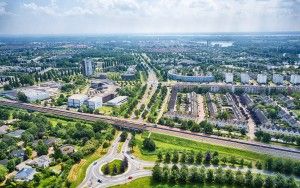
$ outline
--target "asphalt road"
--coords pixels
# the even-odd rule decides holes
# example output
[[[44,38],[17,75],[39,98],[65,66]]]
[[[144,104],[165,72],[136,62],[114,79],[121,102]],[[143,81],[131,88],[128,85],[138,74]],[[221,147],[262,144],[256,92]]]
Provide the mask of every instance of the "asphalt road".
[[[154,163],[150,162],[143,161],[135,158],[130,154],[130,148],[129,150],[128,145],[131,135],[129,135],[127,139],[124,143],[122,149],[120,153],[118,153],[118,145],[120,141],[120,137],[119,136],[115,139],[106,155],[101,158],[97,160],[89,166],[87,170],[85,179],[83,181],[79,186],[79,188],[83,188],[90,187],[94,188],[101,187],[109,187],[113,185],[121,184],[126,183],[133,180],[141,177],[150,176],[152,172],[149,170],[145,169],[145,167],[150,167],[154,166]],[[125,156],[128,160],[128,169],[122,174],[114,176],[108,176],[103,174],[100,169],[104,165],[109,162],[113,161],[114,159],[118,159],[123,160]],[[131,175],[132,179],[128,179]]]
[[[279,146],[269,145],[254,141],[249,141],[220,137],[212,135],[208,135],[200,133],[195,133],[174,128],[170,128],[165,126],[151,124],[129,119],[114,117],[99,115],[76,112],[55,108],[38,106],[38,105],[29,104],[8,100],[0,100],[0,105],[3,105],[30,110],[72,118],[81,119],[90,121],[94,121],[101,120],[124,128],[133,129],[143,129],[154,132],[161,133],[198,141],[219,145],[252,151],[264,154],[268,154],[273,156],[282,157],[288,157],[300,160],[300,150]]]

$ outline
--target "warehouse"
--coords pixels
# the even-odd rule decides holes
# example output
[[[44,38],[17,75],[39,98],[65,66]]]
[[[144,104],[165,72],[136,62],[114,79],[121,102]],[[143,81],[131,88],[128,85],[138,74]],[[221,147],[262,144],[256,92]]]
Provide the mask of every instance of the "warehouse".
[[[50,98],[50,96],[49,92],[40,90],[32,89],[22,89],[18,91],[21,92],[25,94],[29,102],[34,102],[38,100],[44,100]]]
[[[68,99],[68,106],[71,107],[80,107],[88,98],[88,96],[83,94],[75,94],[71,96]]]

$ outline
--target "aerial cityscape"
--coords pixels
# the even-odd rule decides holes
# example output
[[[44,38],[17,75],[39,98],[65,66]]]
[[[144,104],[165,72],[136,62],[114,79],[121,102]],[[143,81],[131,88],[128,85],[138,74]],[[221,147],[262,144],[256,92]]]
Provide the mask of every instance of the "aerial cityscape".
[[[0,0],[0,187],[15,188],[100,188],[104,187],[119,188],[191,188],[195,187],[216,188],[295,188],[300,187],[300,1],[264,0],[235,1],[195,0],[111,0],[62,1],[50,0],[35,1],[31,0]]]

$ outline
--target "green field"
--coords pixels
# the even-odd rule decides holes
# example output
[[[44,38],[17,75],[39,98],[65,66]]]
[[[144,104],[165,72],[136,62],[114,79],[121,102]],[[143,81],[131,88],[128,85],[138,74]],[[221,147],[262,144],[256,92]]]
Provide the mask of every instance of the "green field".
[[[155,141],[157,148],[155,152],[150,152],[143,150],[142,145],[143,140],[148,136],[147,132],[142,134],[136,135],[137,145],[134,149],[134,155],[144,160],[151,161],[156,161],[156,156],[159,151],[163,152],[175,150],[181,151],[188,150],[192,150],[196,152],[201,150],[203,153],[207,151],[212,151],[210,152],[218,151],[220,156],[225,156],[227,157],[234,156],[238,158],[243,158],[244,160],[253,161],[251,162],[261,161],[267,158],[267,155],[265,155],[249,151],[232,148],[215,145],[195,141],[182,138],[175,137],[156,133],[152,133],[150,137]]]
[[[116,175],[120,174],[120,171],[119,170],[122,163],[122,160],[116,159],[112,161],[108,163],[108,164],[110,171],[110,175]],[[117,174],[113,174],[113,169],[116,164],[117,170],[118,168],[118,172]],[[102,173],[104,173],[105,168],[106,164],[104,164],[101,168]]]
[[[111,187],[112,188],[200,188],[198,187],[207,188],[237,188],[234,186],[228,186],[210,185],[178,185],[160,184],[156,184],[151,181],[151,177],[144,177],[135,180],[129,183],[118,185]]]

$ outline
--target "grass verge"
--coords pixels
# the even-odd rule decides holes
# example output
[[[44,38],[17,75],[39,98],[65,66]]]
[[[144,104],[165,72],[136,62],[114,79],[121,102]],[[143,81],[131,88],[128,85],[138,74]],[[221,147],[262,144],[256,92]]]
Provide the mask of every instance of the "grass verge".
[[[225,156],[227,157],[234,156],[238,158],[242,158],[246,160],[253,161],[253,162],[265,160],[267,157],[267,155],[257,153],[245,150],[227,147],[200,142],[186,139],[177,137],[170,136],[163,134],[156,133],[152,133],[150,137],[154,140],[157,148],[155,152],[150,152],[143,150],[142,145],[143,140],[148,136],[147,132],[142,134],[136,135],[137,145],[134,149],[134,155],[139,158],[144,160],[151,161],[156,161],[156,156],[159,151],[163,152],[175,150],[182,151],[187,150],[200,151],[204,152],[209,151],[218,151],[220,156]]]
[[[80,161],[80,163],[73,165],[68,176],[68,180],[71,182],[71,186],[69,187],[73,188],[77,187],[83,180],[85,177],[88,166],[94,162],[96,160],[100,158],[107,153],[107,149],[103,149],[101,145],[93,154],[92,154],[84,158]]]

